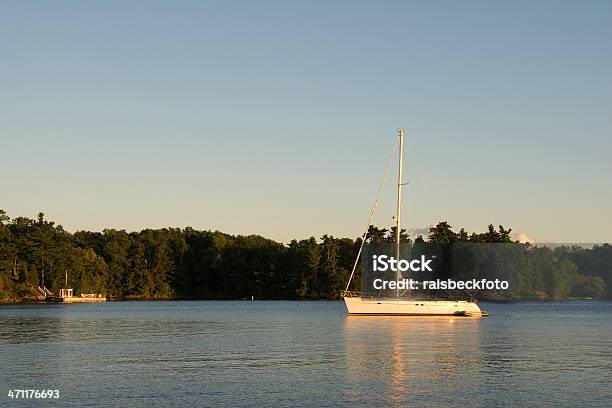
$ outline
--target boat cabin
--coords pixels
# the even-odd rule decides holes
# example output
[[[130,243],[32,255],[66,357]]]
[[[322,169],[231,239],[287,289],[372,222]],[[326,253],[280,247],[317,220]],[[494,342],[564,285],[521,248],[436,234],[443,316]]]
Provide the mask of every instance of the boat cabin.
[[[59,290],[59,297],[64,298],[69,297],[73,297],[73,289],[64,288]]]

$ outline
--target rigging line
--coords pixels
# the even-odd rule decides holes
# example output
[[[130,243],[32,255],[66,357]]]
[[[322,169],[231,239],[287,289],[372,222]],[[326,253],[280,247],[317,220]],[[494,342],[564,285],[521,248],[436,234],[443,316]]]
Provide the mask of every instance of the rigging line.
[[[348,291],[351,282],[355,272],[365,241],[369,228],[371,225],[372,221],[378,202],[389,172],[391,165],[393,159],[395,155],[399,145],[399,137],[398,135],[396,144],[387,164],[386,168],[385,173],[380,186],[366,227],[364,232],[362,236],[362,241],[350,276],[346,287],[345,291]]]

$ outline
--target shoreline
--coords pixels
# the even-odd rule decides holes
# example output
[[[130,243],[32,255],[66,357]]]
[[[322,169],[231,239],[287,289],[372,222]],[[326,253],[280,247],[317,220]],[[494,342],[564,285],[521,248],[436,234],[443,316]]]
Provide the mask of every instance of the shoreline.
[[[342,298],[295,298],[291,299],[287,298],[278,298],[254,299],[254,300],[243,298],[119,298],[117,299],[107,299],[107,302],[167,302],[190,301],[210,301],[231,302],[238,301],[251,302],[255,301],[262,302],[284,301],[295,302],[307,302],[322,301],[331,302],[342,301]],[[570,298],[554,299],[523,299],[501,300],[489,300],[485,299],[476,301],[480,303],[509,304],[532,303],[566,303],[580,301],[612,301],[612,299],[600,298],[591,298],[587,297],[583,298],[575,297]],[[56,302],[48,302],[43,299],[14,299],[10,300],[0,300],[0,305],[27,304],[60,304]]]

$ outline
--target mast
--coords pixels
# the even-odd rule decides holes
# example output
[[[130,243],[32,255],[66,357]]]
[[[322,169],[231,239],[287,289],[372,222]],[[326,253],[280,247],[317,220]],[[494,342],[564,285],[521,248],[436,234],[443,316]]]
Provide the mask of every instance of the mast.
[[[400,246],[401,224],[401,195],[402,181],[403,149],[403,145],[404,133],[403,129],[399,129],[399,158],[398,173],[397,196],[396,223],[396,259],[399,263],[400,257]],[[401,278],[401,273],[397,267],[396,274],[396,281],[399,281]],[[396,294],[399,298],[399,289],[397,289]]]
[[[65,287],[68,288],[68,282],[67,284],[68,279],[67,268],[65,271]]]

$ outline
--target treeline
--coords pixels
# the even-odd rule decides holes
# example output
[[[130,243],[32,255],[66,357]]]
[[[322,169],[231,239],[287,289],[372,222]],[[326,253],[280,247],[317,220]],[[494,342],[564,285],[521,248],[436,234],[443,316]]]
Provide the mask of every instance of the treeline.
[[[159,299],[182,298],[206,299],[267,298],[273,299],[312,298],[337,298],[347,281],[360,241],[344,238],[336,238],[326,235],[319,240],[314,238],[292,241],[288,246],[257,235],[234,236],[217,231],[199,231],[189,227],[182,229],[177,228],[147,229],[137,232],[109,229],[99,232],[79,231],[72,234],[45,218],[41,212],[36,219],[20,217],[11,219],[0,209],[0,299],[12,293],[33,293],[24,290],[23,284],[36,287],[43,284],[53,292],[65,286],[65,273],[68,272],[68,287],[74,288],[76,293],[99,293],[117,298],[138,298]]]
[[[492,282],[496,280],[509,282],[508,288],[499,290],[489,289],[467,291],[463,294],[482,300],[509,300],[524,299],[547,300],[575,298],[598,298],[611,297],[608,288],[612,287],[611,271],[612,247],[608,245],[595,246],[591,249],[574,246],[563,246],[552,248],[545,246],[534,246],[518,243],[456,241],[452,243],[441,243],[429,242],[413,245],[411,251],[412,258],[417,258],[422,254],[431,260],[432,270],[414,276],[419,280],[429,280],[480,281],[484,279]],[[425,295],[440,297],[457,297],[457,291],[428,291]]]
[[[235,236],[216,231],[201,231],[190,228],[147,229],[137,232],[109,229],[99,232],[80,231],[71,234],[58,225],[45,219],[41,212],[36,219],[21,217],[11,219],[0,209],[0,300],[29,297],[35,287],[44,285],[54,292],[65,286],[65,274],[68,273],[68,285],[78,293],[101,293],[118,299],[135,298],[158,299],[234,299],[255,297],[262,299],[337,298],[348,280],[361,240],[328,236],[292,241],[287,245],[256,235]],[[551,254],[550,270],[554,271],[559,262],[570,262],[574,269],[563,291],[544,292],[549,298],[568,296],[610,296],[612,256],[611,247],[606,244],[593,249],[569,248],[560,249],[537,248]],[[428,237],[414,237],[414,243],[510,243],[510,230],[491,226],[483,233],[454,232],[448,223],[442,222],[430,229]],[[365,239],[371,242],[394,242],[396,230],[371,227]],[[360,290],[359,264],[350,289]],[[535,291],[526,289],[513,294],[516,298],[529,298]],[[411,238],[402,230],[402,242],[410,242]]]
[[[511,230],[500,225],[497,229],[491,224],[484,233],[467,233],[463,228],[456,233],[447,222],[440,222],[429,230],[428,238],[416,237],[410,247],[410,257],[418,259],[421,254],[432,260],[432,271],[413,274],[413,278],[419,280],[447,280],[462,281],[486,279],[492,281],[496,279],[509,282],[508,290],[440,291],[415,292],[421,296],[448,297],[455,298],[459,296],[484,300],[546,300],[576,298],[612,298],[612,246],[607,244],[586,248],[578,246],[535,246],[513,242],[510,236]],[[388,231],[371,227],[368,241],[374,243],[394,242],[395,228]],[[375,246],[367,253],[394,255],[394,248]],[[369,271],[365,280],[371,282],[381,274]],[[402,233],[401,242],[410,242],[409,237]],[[371,285],[365,285],[373,292]],[[408,255],[403,251],[403,258]]]

